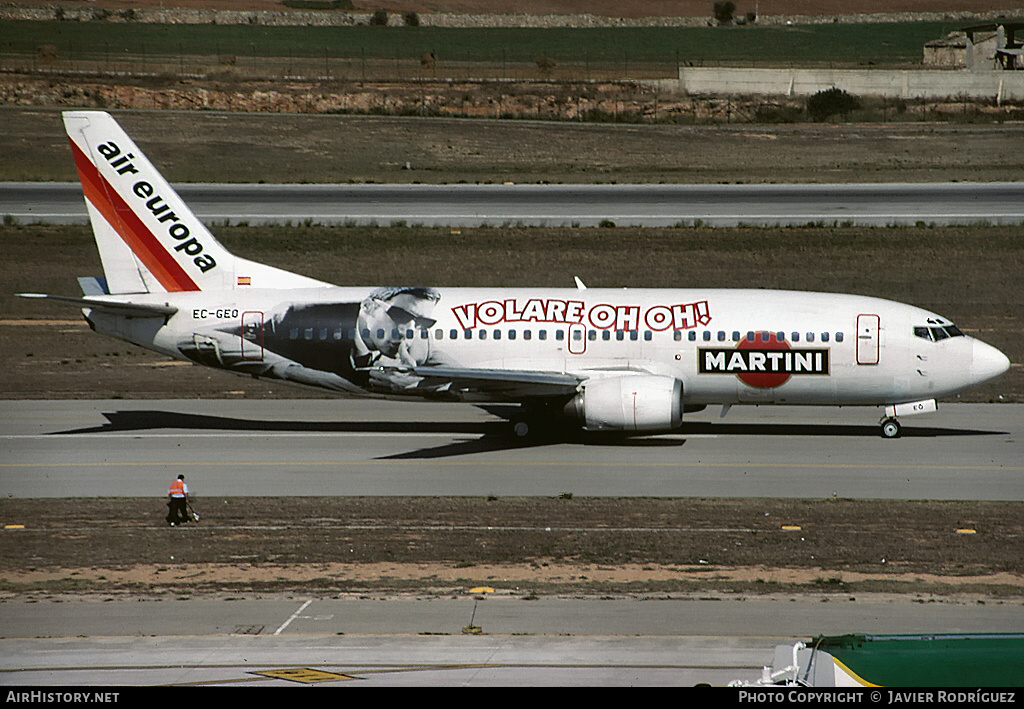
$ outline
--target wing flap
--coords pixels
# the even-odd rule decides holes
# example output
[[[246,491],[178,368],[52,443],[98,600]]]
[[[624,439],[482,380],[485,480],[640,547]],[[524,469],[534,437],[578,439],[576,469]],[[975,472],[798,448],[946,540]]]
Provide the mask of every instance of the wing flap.
[[[425,366],[413,368],[412,372],[429,383],[439,384],[445,382],[450,383],[449,390],[454,391],[487,393],[509,399],[566,396],[575,394],[582,378],[570,374],[554,372],[463,368],[446,366]]]

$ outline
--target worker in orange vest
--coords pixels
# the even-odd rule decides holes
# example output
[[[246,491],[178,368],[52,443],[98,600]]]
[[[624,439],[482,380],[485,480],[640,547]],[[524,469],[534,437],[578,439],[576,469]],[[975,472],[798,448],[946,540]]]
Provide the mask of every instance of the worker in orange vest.
[[[168,505],[169,509],[167,520],[171,527],[188,522],[187,504],[188,500],[189,490],[183,475],[179,475],[177,479],[171,483],[168,495],[169,499]]]

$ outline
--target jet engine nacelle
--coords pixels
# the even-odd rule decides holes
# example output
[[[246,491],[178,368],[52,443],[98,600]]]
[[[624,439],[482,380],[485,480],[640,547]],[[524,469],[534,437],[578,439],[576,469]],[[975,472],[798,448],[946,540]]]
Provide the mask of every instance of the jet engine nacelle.
[[[675,429],[681,425],[683,409],[683,383],[675,377],[656,375],[629,375],[624,376],[588,379],[581,386],[581,391],[565,406],[565,414],[582,422],[584,430],[646,431]]]

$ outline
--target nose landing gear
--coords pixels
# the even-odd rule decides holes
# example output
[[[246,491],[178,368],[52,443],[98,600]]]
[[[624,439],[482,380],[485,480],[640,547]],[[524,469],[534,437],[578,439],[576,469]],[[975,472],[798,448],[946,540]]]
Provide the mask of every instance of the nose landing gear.
[[[882,436],[886,438],[895,438],[899,437],[901,430],[901,425],[896,418],[892,417],[882,418],[880,422]]]
[[[880,422],[882,436],[886,438],[898,438],[901,433],[901,425],[897,419],[898,416],[914,415],[933,412],[938,409],[936,399],[925,400],[896,404],[885,405],[884,415]]]

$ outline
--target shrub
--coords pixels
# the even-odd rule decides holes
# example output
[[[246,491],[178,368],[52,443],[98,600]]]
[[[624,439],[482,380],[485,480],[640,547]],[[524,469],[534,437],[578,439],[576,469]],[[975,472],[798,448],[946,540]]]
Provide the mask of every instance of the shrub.
[[[773,104],[764,104],[759,106],[754,110],[753,117],[755,122],[760,123],[791,123],[798,122],[801,118],[802,112],[799,107]]]
[[[557,63],[554,59],[545,55],[541,55],[535,58],[535,63],[539,71],[542,76],[550,76],[552,72],[557,65]]]
[[[833,87],[826,90],[820,91],[812,96],[807,100],[807,110],[810,117],[816,121],[822,121],[836,114],[847,114],[860,107],[860,103],[855,97],[843,90]]]
[[[376,26],[386,26],[388,23],[388,14],[386,10],[382,9],[378,9],[371,15],[370,24]]]
[[[727,24],[731,22],[733,18],[733,14],[736,9],[735,3],[730,0],[719,0],[713,3],[713,15],[715,20],[720,24]]]
[[[407,12],[403,14],[403,20],[406,26],[420,26],[420,20],[418,14],[415,12]]]

